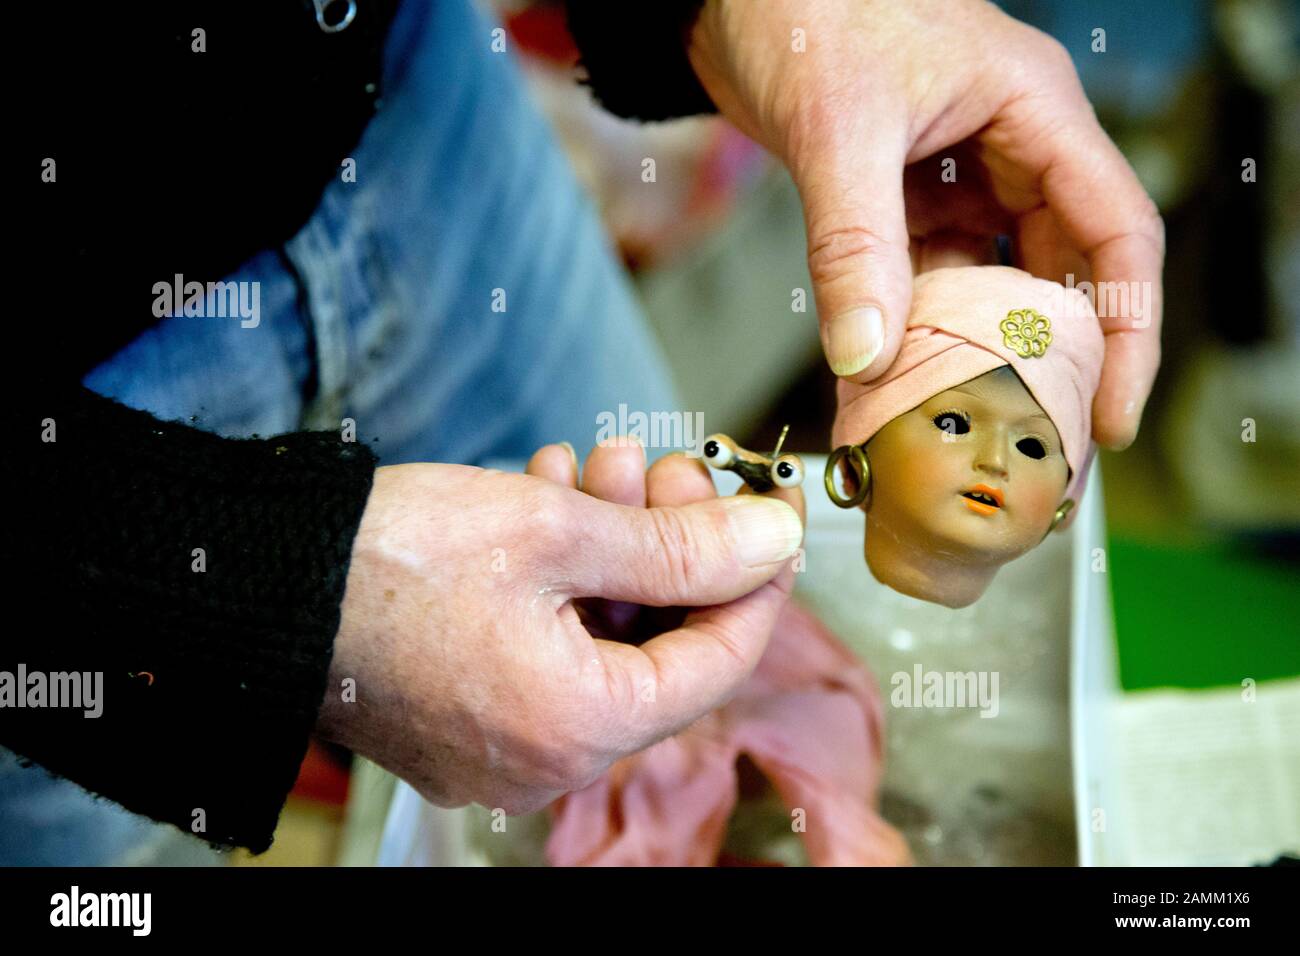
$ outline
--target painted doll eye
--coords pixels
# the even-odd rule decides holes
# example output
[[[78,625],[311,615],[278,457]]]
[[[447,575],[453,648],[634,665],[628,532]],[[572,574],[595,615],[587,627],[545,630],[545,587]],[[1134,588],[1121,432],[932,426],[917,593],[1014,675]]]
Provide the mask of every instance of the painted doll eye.
[[[790,488],[799,486],[803,481],[804,473],[801,461],[796,455],[783,455],[774,462],[770,470],[770,477],[775,485],[782,488]]]
[[[730,440],[724,435],[712,435],[705,439],[703,447],[703,457],[707,464],[718,469],[725,469],[733,463],[735,456],[730,444]]]
[[[965,413],[953,410],[940,413],[933,420],[934,425],[948,435],[961,435],[970,432],[970,423],[969,418]]]
[[[1017,449],[1023,454],[1032,459],[1040,460],[1046,457],[1046,449],[1043,444],[1039,439],[1031,437],[1027,437],[1018,441],[1016,445]]]

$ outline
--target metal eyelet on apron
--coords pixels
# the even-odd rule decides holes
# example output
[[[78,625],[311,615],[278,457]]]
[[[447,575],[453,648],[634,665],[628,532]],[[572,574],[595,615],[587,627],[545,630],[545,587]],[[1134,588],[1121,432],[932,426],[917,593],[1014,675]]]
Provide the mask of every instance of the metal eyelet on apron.
[[[337,33],[346,29],[355,19],[357,11],[357,5],[356,0],[313,0],[315,11],[316,22],[321,30],[326,33]],[[346,9],[341,20],[332,24],[326,16],[326,10],[341,5],[345,5]]]

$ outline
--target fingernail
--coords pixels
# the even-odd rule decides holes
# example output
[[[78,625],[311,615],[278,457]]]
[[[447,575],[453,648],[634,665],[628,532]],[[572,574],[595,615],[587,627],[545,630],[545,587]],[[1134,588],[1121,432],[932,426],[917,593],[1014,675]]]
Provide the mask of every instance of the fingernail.
[[[795,510],[784,502],[776,499],[748,495],[723,498],[741,563],[747,567],[757,567],[782,561],[790,557],[800,545],[804,529]]]
[[[567,441],[562,441],[558,443],[563,446],[569,453],[576,473],[579,468],[579,462],[573,445]]]
[[[1128,449],[1136,440],[1145,406],[1145,398],[1127,400],[1123,408],[1123,417],[1125,421],[1124,436],[1108,445],[1109,450],[1118,452]]]
[[[867,367],[875,358],[880,351],[883,343],[883,317],[879,308],[872,306],[855,309],[832,318],[826,328],[824,345],[828,361],[834,373],[838,376],[852,375]]]

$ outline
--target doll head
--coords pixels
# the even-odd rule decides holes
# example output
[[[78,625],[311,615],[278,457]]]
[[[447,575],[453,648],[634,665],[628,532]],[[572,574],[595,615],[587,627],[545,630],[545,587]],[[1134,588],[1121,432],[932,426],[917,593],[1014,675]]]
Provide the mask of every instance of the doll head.
[[[1003,266],[939,269],[916,278],[912,312],[899,356],[885,374],[865,386],[842,381],[826,485],[837,505],[862,507],[866,514],[865,555],[874,577],[904,594],[953,607],[965,607],[983,594],[999,567],[1030,550],[1060,523],[1081,494],[1092,452],[1090,411],[1100,374],[1105,342],[1090,302],[1084,294]],[[847,499],[834,489],[835,470],[842,472]]]

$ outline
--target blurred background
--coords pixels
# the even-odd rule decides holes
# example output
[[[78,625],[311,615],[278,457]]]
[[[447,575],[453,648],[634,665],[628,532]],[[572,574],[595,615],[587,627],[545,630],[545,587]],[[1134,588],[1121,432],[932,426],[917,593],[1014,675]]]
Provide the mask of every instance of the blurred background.
[[[1126,0],[1005,0],[1004,10],[1058,38],[1069,50],[1103,125],[1124,152],[1165,216],[1168,238],[1162,368],[1136,444],[1121,454],[1102,453],[1106,549],[1121,687],[1143,714],[1133,725],[1188,738],[1208,760],[1226,747],[1250,789],[1280,790],[1260,813],[1279,815],[1261,844],[1300,847],[1300,382],[1300,7],[1286,0],[1171,0],[1138,4]],[[540,108],[550,117],[580,177],[596,200],[669,359],[687,409],[708,409],[708,431],[726,431],[749,448],[770,449],[782,425],[791,425],[787,449],[824,454],[834,410],[834,380],[821,355],[797,195],[782,168],[720,118],[700,118],[642,126],[602,112],[574,80],[576,53],[557,3],[497,2],[492,7],[506,26]],[[264,864],[331,863],[345,856],[349,755],[314,744],[271,851],[257,860],[238,853],[234,862]],[[1207,725],[1222,721],[1223,706],[1265,687],[1277,706],[1226,742],[1207,739]],[[354,802],[348,828],[376,830],[385,804]],[[641,158],[656,157],[658,182],[650,188],[640,178]],[[1151,862],[1180,862],[1178,855],[1149,851]],[[791,307],[799,289],[806,290],[807,314]],[[744,375],[717,375],[720,360]],[[1240,792],[1224,790],[1217,799],[1239,801]]]

